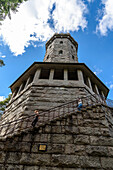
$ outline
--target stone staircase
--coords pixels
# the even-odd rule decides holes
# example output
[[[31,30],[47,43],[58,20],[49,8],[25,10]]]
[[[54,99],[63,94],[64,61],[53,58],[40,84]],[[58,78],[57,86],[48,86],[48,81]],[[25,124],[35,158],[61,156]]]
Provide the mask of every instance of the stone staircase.
[[[78,99],[75,100],[67,103],[66,103],[57,107],[52,108],[44,112],[40,112],[40,117],[38,123],[36,124],[36,128],[38,128],[52,122],[56,120],[63,119],[64,117],[71,116],[76,113],[79,114],[80,114],[80,111],[77,110],[77,105]],[[24,116],[16,120],[7,122],[5,123],[1,121],[0,130],[0,137],[3,138],[10,137],[13,135],[19,134],[19,133],[28,131],[33,129],[32,124],[31,126],[33,119],[34,121],[35,115],[33,114],[29,116]],[[101,107],[100,110],[105,113],[105,116],[108,121],[111,134],[111,135],[113,134],[112,125],[113,119],[111,111],[111,109],[107,107],[107,106],[104,100],[103,100],[97,96],[96,96],[88,95],[90,96],[82,97],[83,107],[81,111],[82,112],[86,112],[87,115],[87,110],[91,110],[98,107],[99,106]]]

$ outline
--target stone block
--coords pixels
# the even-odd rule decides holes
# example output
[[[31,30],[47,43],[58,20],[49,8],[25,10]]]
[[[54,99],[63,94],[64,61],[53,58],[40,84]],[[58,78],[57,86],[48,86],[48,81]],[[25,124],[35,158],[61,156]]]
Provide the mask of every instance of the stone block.
[[[99,124],[101,128],[105,128],[108,127],[108,123],[106,119],[102,120],[100,120]]]
[[[21,154],[22,153],[16,152],[8,152],[6,156],[7,156],[7,158],[6,162],[10,164],[18,164],[19,165],[20,164]]]
[[[113,147],[108,147],[108,155],[112,157],[113,157]]]
[[[102,136],[106,136],[110,137],[110,133],[108,128],[101,128],[100,132]]]
[[[72,115],[72,117],[73,125],[77,125],[78,124],[77,120],[77,116],[76,115]]]
[[[24,170],[40,170],[40,167],[38,166],[24,166]],[[47,169],[42,169],[45,170]],[[44,167],[43,166],[43,168],[44,168]]]
[[[74,142],[73,137],[70,133],[70,135],[66,134],[65,137],[66,135],[65,142],[68,143],[73,143]]]
[[[68,154],[72,154],[81,155],[85,155],[85,146],[83,145],[70,144],[66,144],[65,147],[65,153]]]
[[[92,168],[96,169],[101,168],[101,165],[99,157],[95,157],[89,156],[90,157],[86,156],[82,156],[80,157],[79,158],[80,164],[82,168]]]
[[[51,133],[51,126],[50,125],[46,125],[44,129],[44,132],[47,133]]]
[[[113,158],[107,157],[102,157],[101,160],[102,168],[104,169],[108,169],[112,170],[113,168]]]
[[[52,154],[51,160],[51,164],[52,166],[67,167],[71,168],[72,167],[78,167],[80,165],[79,158],[78,156],[74,155],[64,155],[56,154]]]
[[[89,136],[85,135],[76,135],[72,136],[74,137],[74,143],[77,144],[82,144],[86,145],[90,143],[89,138]]]
[[[99,117],[99,113],[97,113],[93,111],[93,112],[90,113],[90,118],[94,120],[97,119],[98,121]]]
[[[18,151],[25,152],[30,152],[31,143],[27,142],[18,142]]]
[[[62,119],[61,122],[61,126],[64,125],[62,126],[66,125],[66,119]]]
[[[57,144],[61,143],[64,144],[62,143],[66,143],[66,135],[64,134],[52,134],[51,137],[51,142],[54,143],[59,143]]]
[[[91,145],[95,145],[106,146],[113,146],[113,138],[104,136],[97,137],[95,136],[90,136]]]
[[[48,146],[47,153],[59,154],[63,154],[65,150],[65,144],[51,144],[53,145],[49,144],[48,143],[47,148]]]
[[[50,165],[50,159],[51,161],[50,156],[49,154],[43,154],[45,153],[41,154],[29,153],[22,153],[21,159],[20,160],[20,164],[31,165],[36,165],[34,166],[38,165],[42,165],[40,166],[44,165],[47,166],[45,165]]]
[[[62,126],[52,126],[52,133],[62,133]]]
[[[75,126],[64,126],[63,128],[65,133],[68,134],[79,134],[79,128]]]
[[[5,169],[10,170],[23,170],[23,165],[11,165],[9,164],[5,166]]]
[[[82,112],[83,114],[83,118],[85,119],[89,119],[90,117],[90,116],[89,112]]]
[[[95,156],[108,156],[108,148],[104,146],[86,146],[86,152],[88,155]]]
[[[4,164],[0,164],[0,170],[6,170]]]
[[[5,159],[6,154],[2,151],[0,151],[0,163],[2,163],[6,160]]]
[[[32,135],[30,134],[25,134],[23,137],[22,141],[24,142],[28,142],[32,141]]]
[[[79,127],[80,134],[89,135],[101,135],[100,129],[98,128],[84,127]]]
[[[61,170],[84,170],[81,168],[64,168]]]
[[[4,148],[4,143],[2,142],[0,142],[0,150],[1,152]]]
[[[41,134],[40,137],[40,142],[45,142],[43,143],[47,142],[50,142],[51,136],[51,134]],[[38,140],[39,135],[37,138],[37,134],[35,140],[35,141],[39,141]]]
[[[88,127],[99,127],[99,122],[97,120],[87,119],[78,119],[78,124],[79,126]]]
[[[42,134],[36,134],[34,138],[35,143],[36,142],[40,142],[41,135],[42,137],[43,135],[44,134],[40,135]],[[44,140],[47,139],[47,135],[45,133],[44,138]]]

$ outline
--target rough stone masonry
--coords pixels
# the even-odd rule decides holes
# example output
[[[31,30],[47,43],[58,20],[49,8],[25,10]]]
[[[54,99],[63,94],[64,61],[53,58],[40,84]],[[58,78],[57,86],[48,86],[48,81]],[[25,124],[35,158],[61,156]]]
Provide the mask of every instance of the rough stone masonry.
[[[78,59],[77,55],[78,45],[76,41],[72,38],[70,34],[55,34],[46,44],[46,53],[44,58],[44,62],[36,62],[31,65],[10,87],[12,91],[12,98],[3,115],[0,121],[0,170],[113,170],[113,109],[107,106],[104,99],[107,97],[109,90],[87,66],[83,63],[78,63]],[[34,115],[32,118],[33,110],[38,109],[43,115],[40,114],[40,120],[34,129],[31,125]],[[75,106],[74,100],[78,98],[84,98],[83,105],[84,106],[81,111],[77,111],[77,103]],[[46,114],[48,109],[51,109],[52,107],[56,107],[55,113],[56,117],[51,112],[50,116]],[[61,107],[62,103],[66,107]],[[70,104],[66,104],[66,102],[70,102]],[[60,114],[62,109],[62,115]],[[39,123],[43,120],[43,123]]]
[[[11,137],[3,139],[0,139],[0,170],[91,170],[95,169],[96,170],[113,169],[113,139],[109,132],[108,123],[105,117],[105,113],[103,110],[102,106],[98,104],[98,105],[88,107],[84,108],[81,112],[74,112],[70,115],[65,115],[64,119],[59,118],[56,120],[49,122],[43,126],[33,129],[27,131]],[[46,145],[47,150],[39,150],[39,145]],[[105,110],[109,109],[105,107]]]

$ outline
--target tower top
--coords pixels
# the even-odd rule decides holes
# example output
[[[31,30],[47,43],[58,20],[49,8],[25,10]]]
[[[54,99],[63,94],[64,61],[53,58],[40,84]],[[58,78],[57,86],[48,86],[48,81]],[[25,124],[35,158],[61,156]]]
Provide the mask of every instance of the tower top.
[[[73,39],[69,33],[64,34],[62,33],[58,34],[56,33],[47,41],[46,46],[46,53],[44,58],[44,62],[56,62],[73,63],[78,63],[77,50],[78,52],[78,43]]]

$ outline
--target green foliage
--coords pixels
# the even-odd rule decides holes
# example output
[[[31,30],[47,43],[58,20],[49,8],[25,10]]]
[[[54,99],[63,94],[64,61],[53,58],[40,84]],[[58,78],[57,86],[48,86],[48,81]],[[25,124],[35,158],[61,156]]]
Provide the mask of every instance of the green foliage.
[[[13,12],[17,12],[17,9],[19,6],[23,1],[28,1],[26,0],[0,0],[0,19],[1,21],[4,20],[7,15],[8,15],[11,20],[11,16],[10,12],[12,9]]]
[[[3,61],[3,60],[0,59],[0,67],[4,66],[5,65]]]
[[[5,109],[11,98],[12,94],[9,94],[7,98],[5,100],[1,101],[0,102],[0,117],[2,115]]]

